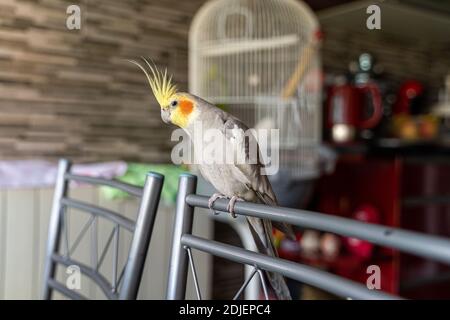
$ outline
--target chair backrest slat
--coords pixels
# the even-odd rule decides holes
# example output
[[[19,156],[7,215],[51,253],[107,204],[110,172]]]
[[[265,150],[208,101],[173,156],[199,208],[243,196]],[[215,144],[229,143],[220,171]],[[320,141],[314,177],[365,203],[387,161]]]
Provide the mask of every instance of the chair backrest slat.
[[[76,174],[66,173],[65,175],[65,179],[95,185],[108,186],[125,192],[131,195],[138,197],[142,197],[142,188],[134,186],[130,184],[119,181],[112,179],[110,180],[102,178],[88,176],[74,175]]]
[[[68,267],[76,265],[82,273],[93,281],[98,285],[105,295],[107,297],[112,300],[117,299],[117,295],[113,292],[112,287],[109,283],[108,280],[95,270],[92,268],[78,261],[65,257],[61,256],[57,254],[53,254],[52,259],[53,261],[65,266]]]
[[[118,214],[113,211],[89,204],[85,202],[65,197],[61,198],[61,204],[65,206],[74,208],[90,213],[94,215],[100,216],[120,225],[130,231],[134,231],[135,227],[135,222],[123,216]]]
[[[282,259],[279,259],[226,244],[201,238],[191,235],[183,235],[181,243],[186,246],[195,249],[232,261],[243,264],[251,265],[259,269],[278,273],[290,278],[321,288],[326,291],[339,296],[355,298],[356,299],[382,299],[386,300],[399,299],[396,296],[376,290],[370,292],[365,285],[346,279],[324,271],[294,262]]]
[[[74,291],[69,289],[65,286],[63,285],[59,282],[51,278],[47,280],[47,285],[51,288],[74,300],[86,300],[88,299],[84,296]]]

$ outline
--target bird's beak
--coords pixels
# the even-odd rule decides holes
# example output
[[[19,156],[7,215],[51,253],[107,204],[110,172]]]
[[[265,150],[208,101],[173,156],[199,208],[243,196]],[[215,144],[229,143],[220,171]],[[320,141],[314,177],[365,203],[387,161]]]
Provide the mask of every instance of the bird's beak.
[[[168,124],[170,124],[171,123],[170,118],[170,109],[168,108],[161,108],[161,117],[164,122]]]

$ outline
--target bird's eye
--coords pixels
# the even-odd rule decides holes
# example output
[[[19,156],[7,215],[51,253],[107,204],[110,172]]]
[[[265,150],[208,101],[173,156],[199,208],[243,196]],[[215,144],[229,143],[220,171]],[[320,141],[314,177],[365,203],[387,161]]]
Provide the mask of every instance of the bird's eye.
[[[171,106],[173,107],[177,106],[178,102],[175,100],[171,102]]]

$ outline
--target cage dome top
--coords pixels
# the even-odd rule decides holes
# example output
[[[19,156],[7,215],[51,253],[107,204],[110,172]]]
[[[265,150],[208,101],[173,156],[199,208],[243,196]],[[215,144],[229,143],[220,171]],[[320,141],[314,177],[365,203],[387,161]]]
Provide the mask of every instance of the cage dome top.
[[[303,67],[315,64],[313,49],[320,38],[319,26],[316,17],[307,5],[298,0],[212,0],[203,5],[193,20],[189,34],[190,90],[194,93],[213,100],[213,102],[226,102],[216,97],[227,97],[227,101],[239,97],[240,101],[253,100],[255,96],[264,96],[266,101],[278,96],[286,96],[283,92],[288,92],[290,97],[298,83],[295,72],[314,69]]]
[[[207,44],[211,54],[221,54],[220,48],[213,48],[213,43],[219,46],[228,45],[226,52],[233,50],[232,44],[241,41],[249,42],[247,50],[256,50],[271,47],[293,45],[299,42],[309,41],[318,27],[317,21],[310,8],[298,1],[292,0],[214,0],[205,4],[195,17],[191,27],[191,38],[200,47]]]

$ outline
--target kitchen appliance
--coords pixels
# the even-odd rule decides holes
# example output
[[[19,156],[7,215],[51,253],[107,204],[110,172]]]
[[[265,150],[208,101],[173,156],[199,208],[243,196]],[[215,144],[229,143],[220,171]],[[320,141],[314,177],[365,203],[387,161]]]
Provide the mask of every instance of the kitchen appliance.
[[[331,132],[332,140],[339,143],[349,142],[354,140],[358,130],[365,129],[371,129],[378,125],[382,117],[382,104],[380,91],[377,85],[373,81],[356,85],[344,84],[332,86],[329,90],[327,108],[327,125]]]
[[[421,82],[414,80],[406,80],[401,86],[397,94],[397,98],[393,111],[395,115],[402,114],[417,114],[424,113],[425,102],[425,90],[423,85]]]

